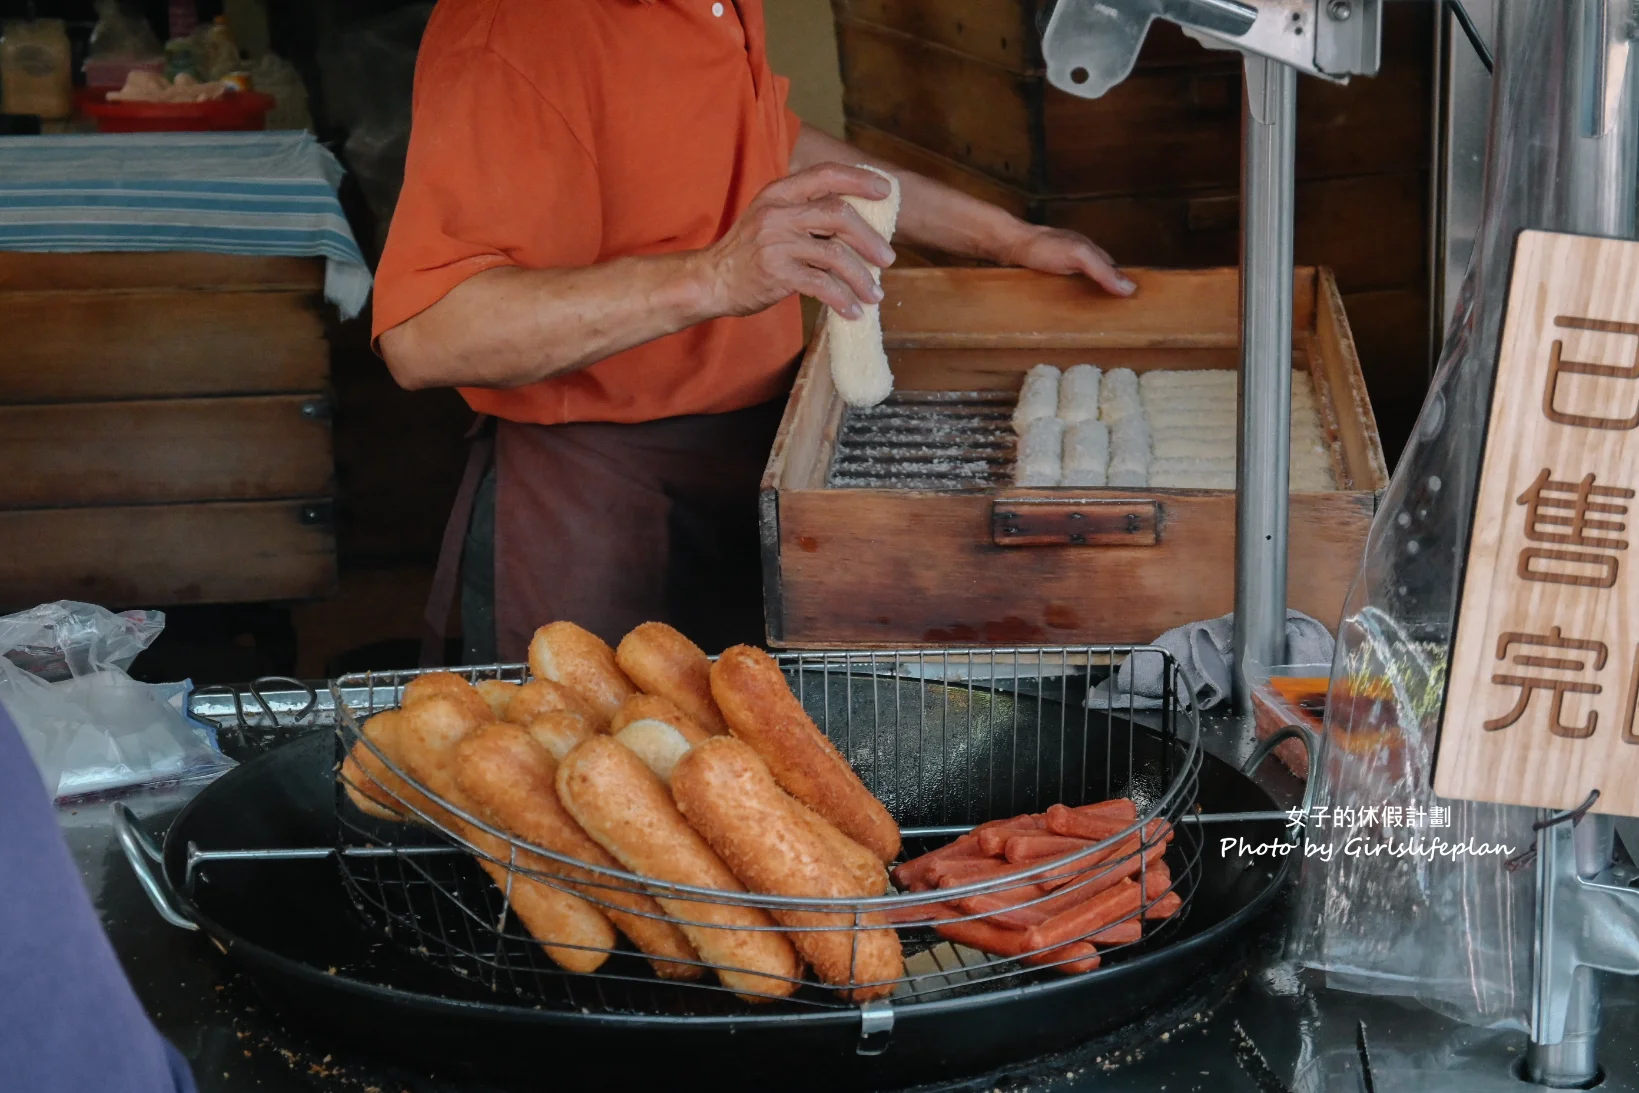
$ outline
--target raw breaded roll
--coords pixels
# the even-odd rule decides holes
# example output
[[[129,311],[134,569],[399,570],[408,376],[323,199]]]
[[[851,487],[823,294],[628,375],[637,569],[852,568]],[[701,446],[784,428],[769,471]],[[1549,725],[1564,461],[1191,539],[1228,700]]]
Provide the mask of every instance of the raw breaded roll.
[[[609,737],[596,736],[579,746],[561,762],[556,780],[560,799],[585,832],[631,872],[661,881],[731,892],[745,891],[730,869],[680,814],[666,787],[630,750]],[[705,961],[717,967],[721,983],[751,1001],[787,996],[795,990],[800,969],[795,950],[763,911],[753,907],[668,896],[658,889],[655,898],[676,921]]]
[[[525,728],[532,738],[544,747],[555,759],[560,760],[582,742],[596,734],[584,717],[566,710],[555,710],[543,713],[531,720]]]
[[[832,899],[850,898],[854,884],[841,860],[801,815],[802,807],[777,785],[765,764],[747,744],[732,737],[709,740],[695,747],[679,763],[673,775],[672,794],[680,811],[749,889],[760,894]],[[880,915],[776,909],[772,917],[792,930],[789,939],[822,980],[855,1002],[888,996],[904,969],[897,934],[891,928],[839,929],[835,927],[885,926]]]
[[[512,702],[521,689],[519,683],[495,679],[488,679],[477,683],[473,686],[487,702],[495,719],[504,720]]]
[[[517,866],[547,874],[554,872],[555,862],[520,850],[514,860],[512,846],[427,801],[436,822],[480,852],[476,861],[506,895],[513,912],[552,959],[570,971],[592,972],[603,964],[617,941],[613,925],[596,907],[569,891],[519,874],[498,863],[516,861]],[[459,710],[436,708],[451,705],[446,699],[434,699],[408,712],[394,734],[395,760],[420,784],[455,807],[474,815],[478,808],[462,791],[453,773],[453,748],[470,730],[459,725]]]
[[[841,754],[817,728],[788,686],[776,662],[763,651],[742,644],[724,652],[712,669],[713,692],[733,734],[757,751],[781,786],[886,863],[896,858],[900,847],[899,830],[885,807],[869,792]]]
[[[566,711],[583,717],[594,730],[602,731],[609,719],[600,715],[576,693],[560,683],[538,678],[524,684],[513,698],[503,719],[516,724],[527,725],[546,712]]]
[[[663,623],[649,622],[638,626],[625,636],[616,651],[616,664],[641,691],[670,700],[700,727],[715,735],[729,731],[710,690],[710,660],[703,651],[679,631]]]
[[[1046,364],[1038,364],[1029,370],[1024,379],[1012,418],[1014,431],[1022,436],[1029,425],[1040,420],[1057,417],[1059,398],[1060,372],[1056,367]]]
[[[1060,381],[1058,417],[1068,425],[1096,420],[1098,416],[1102,370],[1091,364],[1078,364],[1065,370]]]
[[[1026,425],[1018,440],[1014,478],[1014,485],[1022,487],[1049,487],[1059,485],[1062,477],[1062,451],[1066,424],[1055,417],[1035,420]]]
[[[611,722],[611,735],[633,751],[662,781],[669,782],[675,764],[692,747],[708,739],[713,735],[697,725],[671,702],[657,695],[640,694],[627,701]]]
[[[614,651],[602,639],[571,622],[558,621],[539,628],[531,641],[528,652],[528,662],[533,676],[563,684],[589,704],[593,711],[606,722],[637,689],[616,664]]]
[[[849,406],[868,407],[881,404],[892,391],[893,374],[883,346],[880,304],[861,300],[862,314],[855,320],[828,309],[823,334],[830,358],[832,378],[837,393]],[[900,211],[901,191],[899,179],[893,174],[867,164],[858,164],[860,168],[882,176],[889,184],[889,194],[881,200],[843,194],[841,201],[855,210],[868,226],[886,241],[892,238]],[[881,284],[881,269],[866,262],[876,283]]]
[[[474,726],[490,721],[494,716],[489,704],[466,679],[449,672],[434,672],[416,677],[404,687],[400,703],[401,707],[408,708],[433,698],[443,698],[457,704]]]
[[[1109,431],[1105,423],[1095,420],[1082,420],[1068,426],[1064,434],[1061,485],[1076,487],[1101,487],[1106,485],[1109,460]]]
[[[1100,417],[1113,427],[1114,423],[1142,410],[1138,378],[1135,372],[1128,368],[1116,368],[1108,371],[1102,376],[1100,394]]]
[[[616,869],[619,864],[585,834],[559,801],[556,788],[557,761],[521,727],[495,722],[467,736],[455,747],[454,768],[457,782],[488,822],[531,844],[599,868]],[[622,881],[557,862],[547,863],[549,873],[586,882],[584,887],[572,886],[607,915],[621,932],[649,957],[657,974],[666,979],[697,979],[703,974],[696,951],[676,925],[664,919],[662,909],[650,896],[621,886]]]

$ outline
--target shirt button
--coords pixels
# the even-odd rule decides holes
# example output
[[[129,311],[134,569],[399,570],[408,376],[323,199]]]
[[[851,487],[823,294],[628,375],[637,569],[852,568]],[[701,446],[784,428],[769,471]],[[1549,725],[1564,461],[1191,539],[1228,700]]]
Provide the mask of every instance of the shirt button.
[[[724,13],[724,5],[720,2],[714,2],[711,9],[713,15],[716,17],[722,17]]]

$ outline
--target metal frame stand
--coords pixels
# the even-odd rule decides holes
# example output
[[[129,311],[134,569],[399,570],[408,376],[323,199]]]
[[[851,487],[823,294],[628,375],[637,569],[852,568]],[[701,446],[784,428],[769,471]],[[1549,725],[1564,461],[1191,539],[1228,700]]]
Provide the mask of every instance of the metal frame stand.
[[[1280,61],[1248,54],[1244,60],[1246,95],[1243,122],[1242,253],[1241,300],[1242,321],[1237,476],[1235,613],[1234,618],[1235,700],[1238,713],[1251,713],[1250,687],[1246,685],[1248,659],[1270,666],[1284,661],[1288,547],[1296,108],[1296,69]]]

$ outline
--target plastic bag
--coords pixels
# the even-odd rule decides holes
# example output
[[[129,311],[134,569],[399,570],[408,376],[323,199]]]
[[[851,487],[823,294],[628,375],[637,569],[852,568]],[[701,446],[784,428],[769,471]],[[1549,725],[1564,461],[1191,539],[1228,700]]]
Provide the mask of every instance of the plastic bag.
[[[165,617],[159,612],[114,613],[90,604],[61,601],[0,618],[0,702],[15,722],[53,796],[60,798],[220,772],[234,763],[220,752],[210,728],[186,718],[187,683],[150,685],[132,680],[125,669],[162,631]]]
[[[259,92],[273,96],[276,104],[267,116],[266,125],[267,130],[313,130],[313,120],[309,111],[309,98],[306,86],[294,64],[270,52],[263,55],[256,61],[250,73],[253,87]]]
[[[1327,972],[1329,986],[1370,993],[1411,997],[1464,1023],[1497,1028],[1529,1028],[1535,896],[1534,870],[1507,868],[1508,859],[1534,844],[1535,809],[1436,798],[1430,780],[1447,666],[1516,236],[1525,228],[1632,236],[1635,193],[1632,178],[1591,186],[1583,166],[1596,141],[1581,137],[1576,89],[1571,81],[1582,6],[1555,0],[1512,0],[1502,11],[1482,223],[1450,335],[1417,427],[1373,522],[1363,568],[1346,604],[1329,691],[1317,803],[1334,822],[1309,825],[1315,853],[1305,858],[1293,950],[1296,959]],[[1361,853],[1365,847],[1419,840],[1465,849],[1462,853]],[[1620,108],[1626,118],[1634,110],[1631,89]]]
[[[432,4],[412,5],[340,30],[320,48],[318,58],[328,122],[348,130],[342,157],[357,180],[377,225],[376,249],[382,245],[401,190],[411,125],[410,108],[416,57]]]
[[[161,56],[163,52],[161,44],[144,18],[118,0],[98,0],[96,6],[99,18],[90,38],[88,52],[88,60],[117,60],[138,61]]]

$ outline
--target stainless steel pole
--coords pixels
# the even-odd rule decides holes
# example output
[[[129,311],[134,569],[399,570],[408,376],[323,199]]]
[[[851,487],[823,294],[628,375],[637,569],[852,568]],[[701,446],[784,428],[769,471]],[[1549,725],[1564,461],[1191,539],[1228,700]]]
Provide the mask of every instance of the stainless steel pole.
[[[1250,692],[1244,671],[1248,657],[1266,665],[1279,663],[1285,654],[1291,398],[1296,71],[1286,64],[1247,54],[1243,166],[1241,294],[1242,336],[1239,394],[1234,645],[1236,701],[1240,713],[1250,712]]]
[[[1563,1036],[1555,1043],[1542,1043],[1535,1039],[1528,1045],[1525,1063],[1525,1076],[1537,1085],[1567,1089],[1586,1088],[1599,1076],[1598,1043],[1603,1017],[1601,972],[1594,967],[1582,966],[1575,969],[1567,1002]],[[1572,843],[1576,860],[1576,873],[1585,879],[1596,877],[1610,866],[1614,848],[1614,827],[1610,817],[1588,813],[1576,826]]]

